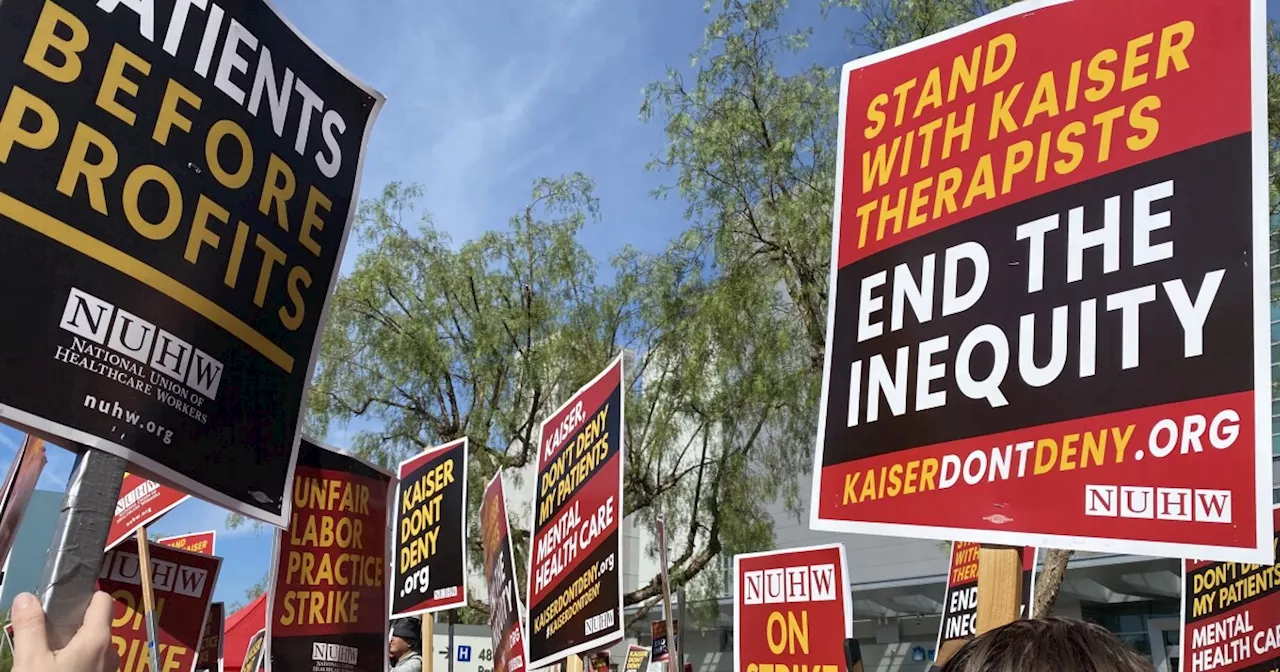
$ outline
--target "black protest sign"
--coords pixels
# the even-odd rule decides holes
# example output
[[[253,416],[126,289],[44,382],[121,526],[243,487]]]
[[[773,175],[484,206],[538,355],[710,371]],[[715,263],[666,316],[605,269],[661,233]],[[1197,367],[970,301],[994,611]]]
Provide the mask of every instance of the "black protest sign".
[[[298,437],[299,414],[336,272],[352,218],[366,138],[383,99],[319,53],[263,0],[104,2],[5,0],[0,5],[0,232],[0,286],[25,288],[0,295],[0,313],[22,316],[23,328],[6,331],[0,342],[6,357],[0,382],[0,418],[120,455],[184,490],[281,527],[285,524],[287,482]]]
[[[398,472],[399,481],[395,495],[393,574],[390,584],[392,618],[428,613],[459,607],[466,604],[466,519],[468,440],[464,438],[425,452],[401,463]]]
[[[267,654],[274,669],[295,672],[360,672],[385,659],[390,612],[385,581],[392,472],[304,437],[298,453],[292,495],[291,523],[287,529],[276,531],[270,597],[271,608],[267,628]]]
[[[1024,2],[942,35],[850,63],[843,68],[826,360],[815,457],[811,527],[822,531],[947,539],[957,536],[980,543],[1245,562],[1269,561],[1271,443],[1264,428],[1270,414],[1268,232],[1265,90],[1265,32],[1251,22],[1259,5],[1247,0],[1076,0],[1069,2]]]
[[[977,543],[956,541],[952,543],[950,565],[936,649],[942,651],[944,642],[955,641],[962,642],[974,638],[977,634],[978,594],[979,585],[978,578],[980,547]],[[1021,583],[1021,617],[1026,618],[1033,601],[1034,580],[1036,575],[1036,548],[1023,547],[1021,555],[1022,562]]]
[[[198,652],[195,668],[196,672],[222,672],[223,646],[225,631],[225,614],[224,603],[220,602],[210,604]]]
[[[543,668],[568,656],[598,649],[624,636],[620,527],[623,509],[623,468],[625,463],[623,359],[619,357],[542,423],[539,436],[536,489],[532,512],[528,589],[529,619],[528,644],[531,669]]]

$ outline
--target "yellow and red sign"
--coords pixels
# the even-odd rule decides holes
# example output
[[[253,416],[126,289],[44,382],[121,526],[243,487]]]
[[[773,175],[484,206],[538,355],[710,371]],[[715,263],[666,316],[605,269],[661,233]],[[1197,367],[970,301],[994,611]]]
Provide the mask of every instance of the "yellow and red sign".
[[[1258,564],[1218,563],[1193,560],[1184,560],[1183,591],[1183,629],[1181,638],[1183,669],[1189,672],[1274,672],[1280,669],[1280,532],[1273,537],[1274,562]],[[1280,506],[1273,511],[1275,526],[1280,529]]]
[[[852,607],[843,545],[835,544],[735,556],[734,637],[735,671],[740,672],[782,672],[804,668],[814,672],[849,672],[844,643],[852,636]]]
[[[822,531],[884,535],[1246,562],[1270,560],[1270,399],[1267,129],[1263,11],[1256,0],[1028,0],[925,39],[852,62],[842,68],[829,320],[810,525]]]
[[[272,607],[267,627],[267,651],[275,669],[321,672],[349,672],[381,667],[386,657],[389,605],[385,574],[389,565],[388,521],[392,474],[354,457],[303,438],[299,449],[293,484],[291,516],[288,528],[278,532],[275,545]]]
[[[212,531],[187,534],[159,539],[157,543],[167,546],[206,555],[214,555],[216,532]]]
[[[152,542],[149,546],[152,582],[159,638],[159,660],[163,672],[191,670],[196,663],[204,628],[221,563],[221,558],[188,552]],[[111,630],[112,647],[119,657],[119,672],[139,672],[148,666],[148,639],[144,614],[137,540],[117,546],[105,554],[97,588],[113,597],[114,608]]]
[[[131,536],[140,528],[148,525],[188,499],[190,495],[133,473],[126,473],[123,480],[109,532],[106,548],[110,549]]]

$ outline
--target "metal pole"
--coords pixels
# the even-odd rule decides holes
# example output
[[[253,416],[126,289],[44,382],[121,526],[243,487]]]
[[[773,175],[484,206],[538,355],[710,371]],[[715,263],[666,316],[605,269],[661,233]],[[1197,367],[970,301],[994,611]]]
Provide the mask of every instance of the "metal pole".
[[[456,610],[449,610],[448,615],[447,646],[448,655],[447,672],[454,672],[455,648],[454,631],[454,627],[456,619]]]
[[[53,651],[63,648],[80,628],[86,609],[95,591],[103,559],[106,542],[126,467],[125,461],[119,457],[81,446],[70,476],[41,584],[40,597],[46,614],[49,646]]]

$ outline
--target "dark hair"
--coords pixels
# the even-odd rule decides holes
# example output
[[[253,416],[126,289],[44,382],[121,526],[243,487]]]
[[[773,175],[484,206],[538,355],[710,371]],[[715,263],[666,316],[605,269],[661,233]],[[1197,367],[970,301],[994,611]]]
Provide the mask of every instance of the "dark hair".
[[[1098,625],[1073,619],[1045,618],[1018,621],[990,631],[964,645],[942,668],[942,672],[1155,672],[1150,661],[1120,641],[1113,633]]]
[[[399,638],[405,641],[412,650],[421,652],[421,641],[422,637],[421,633],[422,625],[420,619],[413,617],[406,617],[392,621],[391,626],[391,635]]]

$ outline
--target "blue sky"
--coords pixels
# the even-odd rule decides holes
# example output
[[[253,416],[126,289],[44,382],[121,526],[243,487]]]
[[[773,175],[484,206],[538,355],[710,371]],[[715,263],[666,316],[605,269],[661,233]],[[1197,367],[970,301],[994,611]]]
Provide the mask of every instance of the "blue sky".
[[[698,0],[538,0],[534,2],[454,0],[276,0],[284,14],[322,50],[389,97],[372,137],[364,173],[363,196],[376,195],[389,180],[423,183],[436,225],[460,241],[506,225],[507,218],[526,202],[533,179],[581,170],[596,180],[603,220],[583,231],[582,242],[602,262],[626,243],[654,252],[684,226],[680,202],[653,200],[649,191],[670,177],[644,171],[644,163],[664,146],[661,121],[644,124],[638,118],[642,86],[663,76],[667,66],[689,67],[689,53],[699,45],[708,18]],[[156,523],[153,530],[164,535],[218,529],[218,554],[226,558],[216,597],[229,603],[242,601],[244,590],[266,574],[272,536],[266,529],[226,531],[224,510],[192,500]],[[831,23],[819,30],[805,59],[834,66],[860,55],[844,41],[843,27]],[[53,448],[39,488],[62,490],[74,458],[69,452]],[[789,24],[816,24],[818,0],[801,0],[788,15]],[[0,426],[0,465],[7,465],[23,436]],[[351,427],[326,437],[341,446]],[[343,265],[348,269],[360,250],[350,247]],[[1268,14],[1275,15],[1280,0],[1268,0]]]

